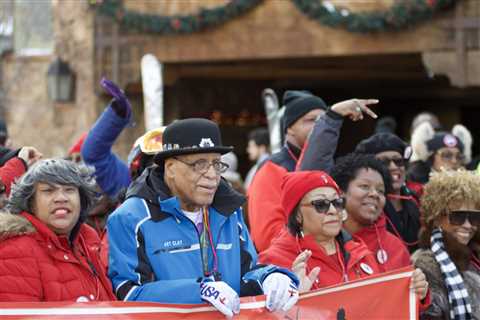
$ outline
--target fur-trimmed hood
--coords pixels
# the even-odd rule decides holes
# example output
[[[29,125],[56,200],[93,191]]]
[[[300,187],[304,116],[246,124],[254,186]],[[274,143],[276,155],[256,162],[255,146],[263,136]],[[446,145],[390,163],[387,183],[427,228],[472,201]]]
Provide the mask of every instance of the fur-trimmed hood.
[[[26,219],[23,216],[19,215],[12,214],[8,212],[4,211],[0,211],[0,241],[13,237],[27,234],[36,232],[36,230],[32,224]]]

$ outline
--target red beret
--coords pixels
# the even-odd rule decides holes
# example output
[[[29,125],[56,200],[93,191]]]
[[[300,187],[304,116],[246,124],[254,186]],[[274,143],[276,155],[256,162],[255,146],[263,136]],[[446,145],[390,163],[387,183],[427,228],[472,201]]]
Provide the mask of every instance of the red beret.
[[[284,209],[287,214],[287,216],[291,214],[296,205],[298,204],[305,194],[314,189],[321,187],[330,187],[336,190],[337,194],[341,194],[340,189],[334,180],[326,173],[322,171],[299,171],[287,173],[284,177],[282,185],[281,201]]]

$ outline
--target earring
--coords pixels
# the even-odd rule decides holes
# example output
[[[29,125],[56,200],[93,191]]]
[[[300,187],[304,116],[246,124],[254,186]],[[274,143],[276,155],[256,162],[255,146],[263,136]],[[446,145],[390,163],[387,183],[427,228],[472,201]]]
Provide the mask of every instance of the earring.
[[[298,228],[299,229],[298,234],[301,237],[299,238],[304,238],[303,225],[303,217],[301,216],[297,216],[297,221],[299,225]]]
[[[342,211],[342,221],[346,221],[348,217],[348,213],[347,212],[344,208]]]

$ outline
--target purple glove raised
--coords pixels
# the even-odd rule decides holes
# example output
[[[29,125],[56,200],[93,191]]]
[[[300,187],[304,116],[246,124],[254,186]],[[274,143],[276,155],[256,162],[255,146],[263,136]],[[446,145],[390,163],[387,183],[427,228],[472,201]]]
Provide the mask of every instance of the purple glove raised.
[[[112,108],[119,117],[126,118],[130,117],[132,110],[131,104],[123,91],[114,83],[106,78],[102,78],[100,82],[101,86],[105,89],[106,92],[110,94],[113,98],[111,105]]]

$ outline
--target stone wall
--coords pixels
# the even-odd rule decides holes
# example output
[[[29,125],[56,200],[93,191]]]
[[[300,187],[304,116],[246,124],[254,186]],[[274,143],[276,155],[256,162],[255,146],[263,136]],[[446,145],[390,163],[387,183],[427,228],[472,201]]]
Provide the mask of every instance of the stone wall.
[[[52,7],[54,22],[54,54],[50,56],[33,57],[29,56],[22,57],[11,53],[2,60],[3,82],[6,95],[4,104],[6,108],[6,117],[10,134],[15,146],[31,145],[37,147],[46,157],[55,156],[64,156],[69,146],[73,144],[79,136],[89,128],[98,115],[97,106],[98,100],[93,90],[93,64],[94,60],[93,25],[93,12],[88,6],[88,1],[59,1],[53,0]],[[48,66],[56,54],[69,63],[76,76],[76,85],[75,102],[66,104],[56,104],[50,101],[47,95],[47,74]]]
[[[139,51],[136,57],[148,52],[153,53],[166,65],[166,76],[171,76],[172,80],[166,79],[165,100],[167,113],[165,119],[177,118],[184,106],[184,100],[177,98],[185,93],[174,90],[175,82],[183,76],[182,70],[173,67],[187,63],[187,76],[195,78],[188,64],[194,61],[210,64],[214,61],[257,61],[281,59],[323,58],[337,56],[420,52],[428,49],[441,47],[445,41],[445,34],[440,26],[445,18],[451,17],[451,13],[447,13],[432,21],[412,29],[396,33],[386,33],[375,35],[357,35],[340,29],[328,28],[310,20],[296,9],[290,0],[266,0],[250,12],[219,27],[190,35],[172,36],[130,35],[136,42],[127,44],[120,48],[123,56],[127,56],[133,48]],[[22,58],[11,54],[2,60],[2,81],[7,89],[5,103],[7,120],[11,134],[17,146],[26,145],[35,145],[47,156],[63,156],[71,144],[92,125],[109,98],[100,95],[95,71],[104,71],[96,64],[94,28],[94,13],[87,1],[71,1],[51,0],[54,20],[53,25],[55,49],[54,53],[69,63],[76,76],[76,94],[74,103],[64,104],[54,104],[47,98],[46,74],[48,66],[55,56],[31,57]],[[169,14],[195,12],[201,7],[211,7],[227,2],[225,0],[179,1],[160,0],[156,1],[125,0],[126,8],[145,12]],[[121,137],[115,149],[125,156],[134,140],[143,132],[142,107],[139,62],[132,58],[128,65],[134,66],[127,70],[137,88],[131,96],[138,127],[127,130]],[[358,1],[332,0],[335,5],[344,5],[353,11],[387,9],[395,0]],[[129,40],[126,35],[121,33],[122,40]],[[189,92],[190,100],[195,99],[195,95]]]

